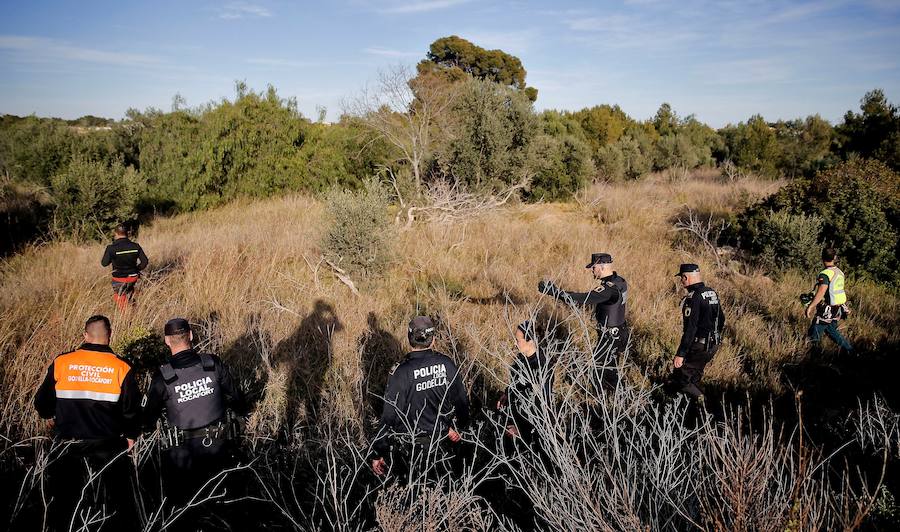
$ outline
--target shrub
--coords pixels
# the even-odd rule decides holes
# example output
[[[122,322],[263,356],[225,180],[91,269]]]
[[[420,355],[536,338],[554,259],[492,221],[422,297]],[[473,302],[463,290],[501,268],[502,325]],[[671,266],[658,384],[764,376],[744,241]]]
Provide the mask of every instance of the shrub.
[[[69,236],[79,239],[90,239],[103,237],[119,223],[136,219],[138,200],[143,189],[140,174],[131,167],[126,167],[119,162],[109,164],[81,159],[74,159],[66,169],[53,177],[51,185],[51,194],[56,205],[52,225],[53,232],[59,236]]]
[[[596,154],[597,170],[599,175],[608,180],[613,181],[621,181],[625,176],[625,159],[622,152],[617,145],[608,145],[600,147]]]
[[[544,199],[550,201],[566,199],[583,187],[595,171],[587,143],[572,135],[566,135],[560,138],[556,138],[546,135],[539,135],[532,144],[532,164],[534,171],[530,189],[524,197],[534,200]]]
[[[327,195],[326,201],[328,217],[328,228],[322,243],[323,252],[327,258],[353,275],[371,276],[381,272],[385,266],[390,255],[390,247],[392,240],[392,227],[387,216],[388,200],[388,190],[376,180],[368,180],[361,191],[354,192],[335,189]]]
[[[474,190],[501,189],[521,181],[529,172],[528,164],[529,146],[539,131],[539,123],[525,94],[489,81],[472,79],[467,81],[452,110],[457,131],[456,138],[446,146],[440,157],[444,174]]]
[[[801,214],[794,215],[784,211],[774,212],[770,211],[761,218],[756,245],[761,248],[760,257],[765,263],[778,269],[801,268],[812,268],[819,258],[819,236],[822,224],[821,219],[816,216],[805,216]]]
[[[817,242],[834,246],[849,266],[881,280],[899,281],[897,271],[898,235],[900,228],[898,217],[900,210],[900,177],[881,162],[869,160],[852,160],[820,173],[815,178],[796,180],[761,202],[745,210],[739,217],[741,245],[757,255],[763,252],[761,232],[767,223],[766,219],[770,212],[783,212],[794,215],[815,216],[822,220]]]

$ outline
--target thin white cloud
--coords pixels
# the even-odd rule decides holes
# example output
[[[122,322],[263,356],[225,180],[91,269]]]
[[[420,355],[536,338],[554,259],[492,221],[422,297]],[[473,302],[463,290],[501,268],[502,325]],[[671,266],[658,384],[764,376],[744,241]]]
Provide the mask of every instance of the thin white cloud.
[[[393,58],[404,58],[424,56],[424,53],[418,52],[403,51],[379,47],[366,47],[361,52],[371,55]]]
[[[266,18],[272,16],[271,10],[263,6],[246,2],[231,2],[221,7],[218,12],[219,19],[232,20],[247,18]]]
[[[538,41],[539,33],[536,29],[521,30],[504,32],[496,32],[490,31],[482,32],[478,31],[474,32],[460,32],[460,36],[481,47],[487,49],[499,49],[515,55],[525,53],[534,43]]]
[[[414,1],[397,4],[378,10],[383,13],[396,14],[406,14],[427,12],[444,9],[471,2],[473,0],[414,0]]]
[[[797,81],[795,72],[783,58],[755,58],[751,59],[718,62],[710,63],[699,66],[695,69],[697,79],[703,82],[714,85],[747,85],[780,83]]]
[[[835,9],[841,6],[845,2],[839,1],[819,1],[794,5],[774,13],[768,17],[760,21],[763,24],[774,24],[778,23],[789,22],[800,19],[806,19]]]
[[[17,60],[25,62],[45,62],[61,60],[124,66],[133,66],[157,64],[163,63],[160,58],[147,55],[122,52],[114,52],[77,46],[61,41],[40,37],[36,37],[9,35],[0,35],[0,50],[10,51]]]
[[[254,65],[269,67],[288,68],[305,68],[314,66],[318,66],[316,62],[299,61],[276,58],[252,58],[246,60],[246,63]]]

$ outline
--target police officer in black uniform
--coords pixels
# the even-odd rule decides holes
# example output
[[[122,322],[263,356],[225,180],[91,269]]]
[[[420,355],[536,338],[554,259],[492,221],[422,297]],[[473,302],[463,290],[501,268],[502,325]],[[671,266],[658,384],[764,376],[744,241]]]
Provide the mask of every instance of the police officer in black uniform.
[[[113,243],[107,246],[100,263],[104,268],[112,264],[112,286],[114,293],[114,299],[121,310],[125,310],[134,293],[136,283],[140,277],[140,272],[145,269],[149,261],[141,246],[128,238],[129,231],[125,224],[119,224],[115,230]]]
[[[240,416],[247,412],[243,397],[224,364],[217,356],[196,352],[192,347],[193,335],[188,322],[180,317],[167,322],[164,329],[165,341],[171,352],[171,359],[155,372],[145,399],[143,419],[145,430],[152,430],[164,412],[168,426],[163,437],[169,445],[163,460],[163,471],[169,479],[169,488],[174,499],[182,502],[196,492],[205,482],[228,466],[233,456],[236,444],[232,429],[226,421],[226,410],[230,409]]]
[[[412,350],[402,361],[393,368],[388,380],[378,434],[373,445],[374,457],[371,463],[373,471],[379,475],[386,474],[389,458],[399,458],[411,472],[418,465],[438,474],[447,468],[448,441],[456,444],[461,438],[459,433],[469,422],[469,404],[466,390],[457,367],[449,357],[433,350],[435,339],[435,327],[430,317],[418,316],[408,324],[408,337]]]
[[[630,338],[630,329],[626,319],[626,307],[628,287],[627,282],[613,270],[613,257],[607,253],[594,253],[585,269],[590,269],[598,284],[596,288],[586,293],[565,291],[548,281],[541,281],[538,286],[539,291],[572,304],[584,306],[594,306],[598,335],[598,343],[594,353],[595,374],[594,379],[597,386],[604,389],[614,389],[618,380],[617,370],[608,366],[616,364],[620,355],[626,351]]]
[[[673,362],[674,366],[669,385],[671,390],[684,393],[696,399],[702,398],[702,392],[699,387],[706,365],[712,360],[720,345],[725,322],[725,317],[718,294],[702,282],[699,265],[694,264],[681,264],[677,275],[687,292],[681,303],[681,311],[683,319],[683,334]]]

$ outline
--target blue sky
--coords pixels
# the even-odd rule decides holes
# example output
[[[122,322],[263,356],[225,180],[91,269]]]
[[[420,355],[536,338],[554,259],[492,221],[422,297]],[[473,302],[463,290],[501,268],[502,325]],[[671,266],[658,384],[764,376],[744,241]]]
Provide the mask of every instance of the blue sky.
[[[472,0],[338,0],[320,3],[259,0],[214,2],[194,0],[141,2],[84,0],[63,2],[0,0],[0,112],[72,118],[87,114],[121,118],[129,107],[170,109],[173,95],[180,92],[190,107],[233,95],[234,80],[244,80],[255,90],[272,83],[282,96],[295,96],[304,115],[315,118],[318,105],[327,108],[329,120],[339,116],[342,103],[375,79],[378,69],[401,63],[415,65],[435,38],[456,34],[487,48],[499,48],[519,56],[528,72],[527,82],[540,90],[537,108],[575,109],[600,103],[616,103],[637,119],[649,118],[665,100],[681,115],[691,114],[716,127],[760,113],[768,119],[791,118],[817,113],[835,123],[871,88],[882,87],[893,102],[900,103],[900,0],[815,0],[800,2],[765,0],[629,0],[589,2],[567,1],[548,2]]]

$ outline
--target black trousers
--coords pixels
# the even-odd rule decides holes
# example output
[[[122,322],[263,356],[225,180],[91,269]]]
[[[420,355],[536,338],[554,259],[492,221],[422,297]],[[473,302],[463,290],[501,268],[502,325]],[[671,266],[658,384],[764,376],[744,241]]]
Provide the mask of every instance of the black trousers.
[[[126,452],[127,444],[124,440],[82,441],[59,444],[51,454],[47,470],[49,491],[51,499],[48,511],[49,524],[52,530],[69,530],[71,524],[75,531],[88,519],[106,518],[102,528],[112,530],[130,530],[139,528],[135,510],[136,481],[130,456]]]
[[[686,354],[682,366],[674,369],[670,378],[669,387],[672,392],[680,392],[688,395],[695,399],[701,397],[703,393],[699,386],[706,366],[713,358],[718,349],[718,345],[707,346],[696,341]]]
[[[615,390],[620,378],[618,370],[618,364],[620,356],[625,353],[631,336],[630,326],[626,323],[620,326],[598,331],[598,343],[594,351],[594,365],[592,380],[596,389],[606,391]]]

